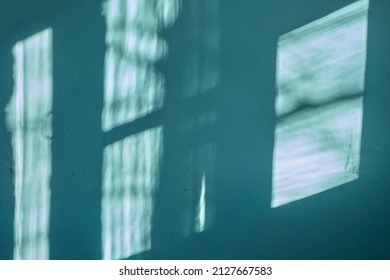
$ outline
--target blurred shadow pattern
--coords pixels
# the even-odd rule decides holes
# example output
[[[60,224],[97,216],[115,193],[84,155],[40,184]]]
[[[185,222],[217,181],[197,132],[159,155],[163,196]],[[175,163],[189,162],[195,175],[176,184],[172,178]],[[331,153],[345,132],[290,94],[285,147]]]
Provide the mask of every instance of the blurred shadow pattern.
[[[186,56],[181,57],[185,65],[180,82],[185,86],[180,90],[185,97],[192,97],[216,87],[220,80],[219,57],[220,47],[219,12],[220,0],[199,0],[197,1],[186,1],[183,5],[183,9],[188,10],[188,17],[182,20],[186,23],[186,34],[183,34],[183,41],[181,42],[185,47]]]
[[[167,54],[168,47],[165,41],[159,36],[159,32],[173,23],[178,15],[180,4],[179,0],[108,0],[104,6],[104,12],[106,19],[107,30],[106,37],[107,51],[105,65],[105,82],[104,105],[102,118],[103,130],[107,131],[117,126],[134,120],[162,107],[164,95],[164,78],[155,68],[155,63]]]
[[[118,126],[123,132],[125,128],[120,126],[127,123],[132,127],[137,125],[135,121],[142,117],[146,118],[153,112],[162,108],[164,96],[164,76],[156,69],[156,63],[166,56],[168,49],[166,41],[159,36],[162,31],[174,23],[180,10],[180,0],[110,0],[105,2],[103,8],[106,19],[107,32],[106,37],[105,81],[104,100],[102,119],[102,128],[105,133]],[[151,249],[151,227],[154,203],[154,197],[159,181],[159,164],[162,151],[162,125],[154,128],[143,127],[139,133],[127,137],[105,147],[103,162],[102,237],[104,259],[116,259],[129,257],[147,250]]]
[[[159,164],[162,152],[162,127],[157,127],[131,136],[115,143],[107,146],[104,151],[103,176],[102,226],[103,230],[102,236],[103,240],[103,259],[118,259],[127,257],[142,252],[151,248],[151,238],[150,238],[153,209],[153,198],[158,184],[159,172]]]
[[[8,128],[11,132],[15,167],[15,188],[14,253],[14,259],[49,259],[49,243],[48,239],[49,229],[51,161],[51,139],[52,129],[51,125],[52,113],[52,29],[46,29],[16,44],[13,49],[14,63],[14,88],[12,96],[6,108],[7,122]]]
[[[273,189],[271,206],[275,207],[307,197],[340,185],[358,178],[360,155],[360,143],[362,126],[364,79],[365,74],[368,0],[361,0],[309,24],[281,36],[278,43],[277,68],[277,83],[276,112],[278,118],[275,133],[273,180]]]

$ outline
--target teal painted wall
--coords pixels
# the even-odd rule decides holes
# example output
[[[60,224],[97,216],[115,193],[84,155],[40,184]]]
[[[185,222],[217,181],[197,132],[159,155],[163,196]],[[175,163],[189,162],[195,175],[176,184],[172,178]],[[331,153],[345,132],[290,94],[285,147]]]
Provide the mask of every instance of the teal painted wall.
[[[279,36],[333,12],[353,2],[345,0],[320,1],[298,0],[272,0],[214,1],[219,4],[213,7],[208,0],[185,0],[175,25],[158,33],[169,45],[169,53],[154,67],[165,77],[165,100],[162,108],[137,120],[120,126],[108,132],[101,131],[104,88],[105,24],[100,1],[74,1],[52,9],[36,18],[8,27],[0,39],[0,107],[5,109],[13,90],[12,69],[13,65],[12,48],[15,43],[47,27],[53,28],[53,117],[50,233],[50,259],[102,259],[101,233],[102,229],[101,214],[103,154],[104,147],[133,134],[158,126],[163,126],[163,155],[159,164],[158,188],[154,197],[151,236],[151,249],[130,257],[130,259],[389,259],[390,255],[390,176],[388,171],[390,151],[390,135],[388,125],[390,97],[390,27],[390,2],[383,0],[371,0],[368,21],[368,40],[360,175],[359,179],[311,197],[271,209],[272,167],[276,118],[274,108],[277,41]],[[0,234],[0,259],[13,259],[14,183],[15,174],[10,131],[6,127],[4,110],[0,110]],[[194,225],[202,175],[206,173],[206,230],[197,233]]]

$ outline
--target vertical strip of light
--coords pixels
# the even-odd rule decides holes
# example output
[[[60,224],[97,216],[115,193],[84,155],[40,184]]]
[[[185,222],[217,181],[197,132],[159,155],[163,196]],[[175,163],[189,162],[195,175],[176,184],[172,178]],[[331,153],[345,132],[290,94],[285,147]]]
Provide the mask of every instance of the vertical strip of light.
[[[206,218],[206,177],[204,172],[202,177],[201,184],[201,190],[198,206],[197,225],[197,232],[202,232],[205,230]]]
[[[51,124],[52,102],[52,30],[48,28],[16,44],[13,49],[14,63],[14,87],[13,94],[6,108],[7,122],[8,129],[12,132],[12,142],[15,166],[15,201],[14,238],[14,259],[49,259],[49,226],[50,202],[51,154],[51,139],[52,129]]]

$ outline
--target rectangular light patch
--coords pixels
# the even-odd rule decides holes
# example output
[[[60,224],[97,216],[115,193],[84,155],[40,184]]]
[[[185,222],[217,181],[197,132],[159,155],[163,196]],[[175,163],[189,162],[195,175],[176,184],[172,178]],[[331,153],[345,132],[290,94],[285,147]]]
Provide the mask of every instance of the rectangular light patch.
[[[278,42],[277,69],[276,123],[273,168],[273,186],[271,207],[276,207],[305,198],[340,185],[357,179],[359,169],[363,106],[364,77],[365,73],[368,0],[356,2],[322,18],[281,36]]]
[[[104,4],[104,13],[107,27],[106,36],[106,50],[104,77],[105,81],[104,98],[104,103],[102,115],[102,128],[104,132],[142,117],[162,108],[164,96],[164,78],[156,66],[157,62],[166,56],[168,49],[166,41],[160,36],[163,29],[173,24],[178,14],[179,0],[162,0],[158,1],[138,0],[106,0]]]
[[[154,200],[154,194],[157,188],[159,176],[159,166],[162,147],[161,148],[162,127],[157,127],[129,137],[108,146],[104,150],[103,175],[102,220],[102,226],[103,230],[102,235],[103,259],[117,259],[126,258],[133,255],[151,249],[151,228]]]
[[[52,29],[47,29],[15,44],[13,49],[14,65],[14,88],[12,96],[6,108],[7,125],[12,134],[13,155],[15,164],[15,207],[14,230],[14,259],[49,259],[49,230],[51,159],[52,109]]]

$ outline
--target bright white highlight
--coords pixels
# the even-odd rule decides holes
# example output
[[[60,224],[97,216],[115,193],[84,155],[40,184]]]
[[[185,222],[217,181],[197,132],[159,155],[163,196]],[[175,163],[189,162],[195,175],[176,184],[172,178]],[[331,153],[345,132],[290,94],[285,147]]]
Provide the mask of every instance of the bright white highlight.
[[[196,231],[198,232],[202,232],[205,230],[206,216],[206,179],[205,172],[202,177],[201,186],[201,191],[198,206],[197,224]]]
[[[15,168],[15,205],[14,236],[15,240],[14,249],[14,259],[49,259],[49,242],[50,188],[51,166],[51,137],[52,131],[51,122],[52,100],[52,29],[47,29],[15,44],[13,49],[14,63],[14,91],[6,110],[8,128],[12,133],[12,140]]]
[[[278,120],[275,132],[272,208],[301,199],[340,185],[358,178],[362,123],[364,80],[366,56],[367,20],[368,0],[361,0],[314,22],[281,36],[278,43],[276,112]]]

